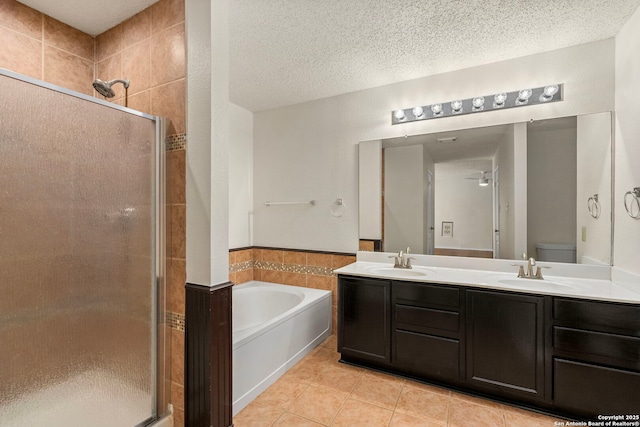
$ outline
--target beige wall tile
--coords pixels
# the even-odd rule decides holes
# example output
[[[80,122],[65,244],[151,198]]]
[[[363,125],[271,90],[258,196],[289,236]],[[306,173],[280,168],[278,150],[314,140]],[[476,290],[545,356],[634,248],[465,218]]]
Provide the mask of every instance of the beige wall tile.
[[[326,267],[330,268],[332,265],[332,255],[328,254],[314,253],[307,253],[307,258],[306,265],[313,266]]]
[[[152,30],[154,34],[180,22],[185,21],[184,0],[161,0],[150,7],[152,22]]]
[[[122,47],[126,48],[138,43],[143,40],[148,39],[151,35],[151,12],[149,7],[141,12],[135,15],[122,23]]]
[[[94,90],[92,86],[93,76],[93,63],[84,59],[61,50],[50,46],[45,46],[44,51],[44,80],[57,85],[89,95],[93,94]]]
[[[178,408],[179,409],[184,409],[184,385],[173,382],[172,381],[170,390],[171,398],[171,402],[174,407],[174,409]]]
[[[263,281],[282,284],[283,282],[283,272],[281,271],[267,270],[263,270],[262,273],[261,280]]]
[[[283,272],[283,284],[295,286],[306,287],[306,275],[304,274],[288,272]]]
[[[173,427],[185,427],[184,420],[184,409],[174,408],[173,417]]]
[[[184,386],[184,332],[172,328],[171,333],[171,381]]]
[[[185,183],[186,175],[185,150],[174,150],[168,154],[167,177],[168,193],[172,203],[181,204],[186,203],[185,189],[186,185]],[[230,262],[230,265],[238,261]],[[233,252],[229,254],[234,254],[237,252]]]
[[[128,103],[128,107],[138,111],[146,113],[151,115],[150,98],[150,91],[148,90],[143,92],[140,92],[134,95],[129,95]]]
[[[245,283],[254,280],[254,272],[253,268],[248,270],[244,270],[236,273],[236,279],[238,281],[233,283],[240,284]]]
[[[151,71],[150,62],[150,41],[147,40],[132,47],[122,51],[122,76],[130,79],[129,95],[135,94],[150,88]]]
[[[175,258],[186,259],[186,205],[172,205],[172,240],[171,257]]]
[[[44,14],[44,39],[45,43],[59,48],[75,54],[90,61],[94,61],[94,47],[95,39],[89,35],[70,26],[48,16]]]
[[[251,249],[246,249],[239,251],[235,251],[236,257],[236,262],[239,263],[247,262],[253,260],[253,250]]]
[[[171,259],[170,262],[171,266],[168,284],[169,311],[180,314],[185,314],[185,294],[186,272],[186,264],[185,260],[175,259]]]
[[[237,252],[235,251],[230,251],[229,254],[229,261],[228,261],[230,266],[236,263],[236,256]]]
[[[262,261],[276,263],[283,263],[284,257],[284,251],[278,250],[263,250],[262,253]]]
[[[42,43],[29,37],[4,28],[0,27],[0,67],[38,79],[42,79]]]
[[[364,251],[369,251],[373,252],[374,250],[374,242],[370,241],[366,241],[360,240],[359,243],[359,250]]]
[[[336,269],[345,266],[352,263],[356,262],[356,258],[357,257],[353,256],[332,255],[332,263],[331,268]]]
[[[168,118],[171,122],[171,128],[168,134],[177,134],[185,132],[185,84],[184,79],[175,82],[160,86],[151,89],[151,106],[152,114]]]
[[[14,0],[0,0],[0,26],[8,28],[30,37],[42,40],[42,20],[43,14]]]
[[[307,287],[318,289],[327,290],[332,291],[333,289],[332,280],[333,278],[329,276],[324,276],[307,274]]]
[[[151,69],[154,70],[151,81],[151,85],[154,86],[173,81],[185,77],[185,39],[184,24],[179,24],[161,32],[155,33],[151,40]]]
[[[96,64],[96,78],[104,81],[108,81],[116,79],[122,79],[122,61],[121,54],[118,53]],[[124,97],[125,90],[123,84],[118,83],[111,86],[116,96],[113,98],[109,98],[108,101],[114,101]],[[104,97],[94,90],[95,96],[101,99]]]
[[[254,279],[253,280],[261,281],[262,280],[262,275],[265,270],[259,269],[254,269],[253,271],[253,275]]]
[[[254,248],[252,249],[253,255],[253,260],[256,261],[262,261],[262,249]]]
[[[101,34],[96,37],[96,61],[100,61],[122,50],[122,24],[121,24]]]
[[[234,285],[239,284],[237,281],[237,274],[235,273],[229,273],[228,277],[228,281],[234,284]]]
[[[284,251],[284,263],[286,264],[301,265],[306,265],[306,253],[302,252],[292,251]]]

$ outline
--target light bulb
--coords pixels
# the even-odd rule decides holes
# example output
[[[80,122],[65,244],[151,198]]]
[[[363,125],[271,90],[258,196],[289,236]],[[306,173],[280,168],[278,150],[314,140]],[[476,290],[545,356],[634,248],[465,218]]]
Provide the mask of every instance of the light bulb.
[[[486,178],[483,178],[479,179],[479,186],[488,186],[488,179]]]
[[[542,102],[546,102],[551,100],[556,93],[557,93],[559,89],[559,85],[548,85],[550,86],[545,86],[543,92],[540,96],[539,100]]]
[[[433,111],[434,116],[438,116],[438,115],[442,114],[442,104],[433,104],[431,107],[432,113]]]
[[[550,86],[545,86],[544,90],[544,94],[551,97],[557,93],[559,89],[559,86],[557,85],[548,85]]]
[[[507,94],[505,93],[501,93],[494,95],[494,109],[496,106],[501,107],[503,106],[507,98]]]
[[[484,97],[476,97],[472,99],[473,111],[478,111],[483,110],[485,101]]]
[[[456,100],[451,102],[451,108],[454,114],[460,113],[462,110],[462,108],[463,104],[461,100]]]
[[[516,105],[523,105],[528,103],[528,99],[530,98],[532,94],[532,90],[530,89],[524,89],[519,91],[518,97],[516,100]]]
[[[393,114],[396,119],[396,120],[401,121],[405,119],[406,117],[404,111],[404,110],[399,109],[401,110],[395,110]]]
[[[419,106],[415,107],[414,107],[412,111],[414,116],[417,118],[421,118],[423,115],[423,107]]]

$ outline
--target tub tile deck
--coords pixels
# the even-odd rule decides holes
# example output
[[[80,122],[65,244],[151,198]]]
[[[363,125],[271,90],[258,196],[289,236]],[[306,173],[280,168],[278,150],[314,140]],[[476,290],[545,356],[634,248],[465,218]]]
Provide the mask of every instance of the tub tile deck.
[[[234,418],[234,427],[288,426],[293,427],[347,426],[352,427],[408,427],[412,426],[431,427],[452,427],[456,426],[473,427],[489,426],[494,427],[529,426],[552,427],[556,421],[565,421],[491,401],[404,379],[339,363],[339,355],[336,351],[336,336],[332,335],[250,404]]]

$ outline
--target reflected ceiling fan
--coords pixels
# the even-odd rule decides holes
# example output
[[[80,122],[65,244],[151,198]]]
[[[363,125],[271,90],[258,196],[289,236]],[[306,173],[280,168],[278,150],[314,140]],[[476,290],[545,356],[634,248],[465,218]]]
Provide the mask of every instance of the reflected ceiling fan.
[[[473,177],[468,177],[464,179],[470,179],[477,180],[479,185],[484,187],[489,185],[489,181],[491,181],[491,178],[487,178],[486,174],[487,174],[491,171],[480,171],[481,176],[479,178]]]

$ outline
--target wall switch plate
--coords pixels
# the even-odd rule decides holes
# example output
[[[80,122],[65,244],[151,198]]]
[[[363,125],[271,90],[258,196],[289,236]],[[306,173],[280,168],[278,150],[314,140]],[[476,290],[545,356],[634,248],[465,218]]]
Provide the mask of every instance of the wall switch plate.
[[[587,229],[584,225],[581,229],[582,239],[583,242],[586,242],[587,240]]]

